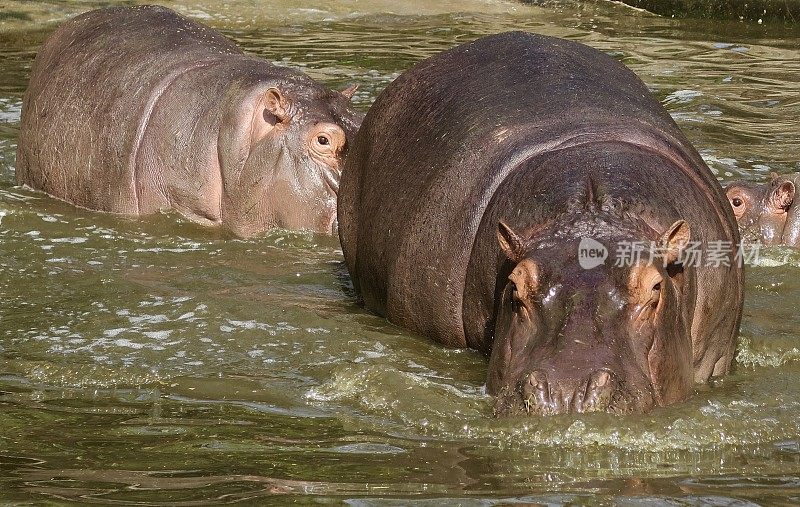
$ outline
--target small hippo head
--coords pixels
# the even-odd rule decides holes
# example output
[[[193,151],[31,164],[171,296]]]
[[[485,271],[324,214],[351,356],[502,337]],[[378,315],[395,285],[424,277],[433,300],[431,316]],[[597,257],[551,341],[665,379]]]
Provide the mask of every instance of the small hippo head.
[[[774,245],[784,243],[783,236],[795,196],[796,188],[791,179],[773,174],[772,182],[763,184],[742,181],[734,182],[727,186],[725,190],[739,227],[743,240],[753,242],[760,241],[767,245]]]
[[[237,235],[250,236],[275,227],[310,230],[328,234],[336,232],[336,202],[341,171],[347,151],[353,141],[363,116],[351,108],[350,100],[358,87],[352,86],[340,92],[326,89],[305,76],[294,76],[292,80],[250,87],[245,100],[236,101],[241,105],[231,110],[234,117],[224,121],[220,137],[222,172],[225,180],[223,202],[223,223]]]
[[[593,411],[617,413],[642,412],[683,399],[691,393],[693,380],[690,317],[694,300],[694,279],[692,271],[679,263],[679,254],[690,239],[690,225],[682,219],[657,232],[633,213],[622,216],[609,208],[563,218],[552,224],[523,234],[500,222],[497,235],[505,261],[497,286],[495,332],[490,359],[487,387],[490,394],[496,395],[495,415],[527,413],[543,415]],[[619,245],[645,244],[654,245],[654,255],[604,257],[604,252],[615,252]],[[596,251],[590,263],[581,260],[587,248]]]

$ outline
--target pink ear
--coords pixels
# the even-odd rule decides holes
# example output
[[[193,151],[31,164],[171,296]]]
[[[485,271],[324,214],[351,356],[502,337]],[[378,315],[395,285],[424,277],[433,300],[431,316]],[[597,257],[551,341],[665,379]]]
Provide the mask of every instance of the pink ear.
[[[270,88],[266,92],[260,99],[256,105],[252,116],[250,131],[251,132],[250,145],[253,146],[270,133],[278,123],[288,120],[288,114],[289,105],[286,99],[277,88]]]
[[[346,98],[351,99],[359,88],[359,84],[352,84],[346,88],[345,89],[340,91],[340,93],[346,97]]]
[[[288,115],[289,106],[288,102],[281,92],[276,88],[270,88],[267,92],[265,98],[265,106],[273,115],[277,117],[279,121],[283,121],[287,119]]]

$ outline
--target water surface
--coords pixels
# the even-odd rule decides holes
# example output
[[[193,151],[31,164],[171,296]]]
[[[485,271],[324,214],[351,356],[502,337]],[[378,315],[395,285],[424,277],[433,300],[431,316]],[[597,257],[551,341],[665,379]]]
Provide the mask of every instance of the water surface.
[[[780,248],[764,251],[760,264],[748,270],[747,295],[736,373],[698,392],[689,402],[641,416],[617,417],[602,415],[492,420],[489,399],[484,393],[485,360],[475,352],[445,349],[357,308],[336,239],[281,231],[248,241],[230,239],[167,215],[135,221],[79,210],[14,184],[14,161],[22,96],[35,50],[58,22],[85,9],[110,2],[9,2],[0,13],[0,501],[194,505],[291,501],[370,505],[531,503],[535,504],[708,505],[795,504],[800,501],[800,255]],[[720,179],[765,180],[770,172],[800,171],[800,30],[788,24],[666,20],[614,4],[555,3],[541,8],[496,1],[439,2],[335,1],[300,9],[292,1],[186,1],[166,4],[222,30],[253,54],[303,70],[329,86],[361,85],[354,101],[363,111],[402,70],[436,52],[490,33],[519,29],[581,41],[614,55],[638,73],[679,123]]]

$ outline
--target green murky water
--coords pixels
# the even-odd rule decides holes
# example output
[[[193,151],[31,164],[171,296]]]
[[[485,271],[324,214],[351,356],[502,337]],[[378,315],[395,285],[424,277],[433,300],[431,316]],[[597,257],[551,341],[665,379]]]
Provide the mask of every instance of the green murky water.
[[[631,417],[592,416],[493,420],[483,388],[486,362],[474,352],[443,349],[360,310],[354,303],[338,244],[331,238],[281,232],[250,241],[229,240],[167,215],[137,222],[79,210],[14,185],[14,157],[22,95],[34,53],[56,21],[103,2],[6,2],[0,6],[0,502],[206,505],[224,503],[341,503],[368,505],[529,503],[534,504],[704,505],[797,504],[800,498],[800,254],[780,249],[764,251],[759,266],[749,269],[741,348],[736,372],[682,405]],[[360,83],[356,104],[364,109],[398,73],[423,57],[484,34],[516,28],[575,39],[611,53],[634,69],[668,108],[721,179],[764,179],[769,172],[800,171],[800,31],[796,26],[662,19],[612,4],[555,4],[542,9],[501,2],[440,2],[338,1],[300,9],[290,2],[186,1],[176,8],[223,30],[251,52],[303,70],[331,86]]]

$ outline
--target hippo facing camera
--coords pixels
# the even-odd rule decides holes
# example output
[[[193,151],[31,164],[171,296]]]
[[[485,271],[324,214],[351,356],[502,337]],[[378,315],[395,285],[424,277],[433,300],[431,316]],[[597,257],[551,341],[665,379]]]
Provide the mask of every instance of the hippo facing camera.
[[[719,183],[669,115],[631,71],[606,54],[575,42],[518,31],[485,37],[434,56],[409,69],[383,91],[367,114],[346,163],[340,187],[338,211],[342,248],[355,287],[364,306],[394,322],[448,346],[475,348],[488,358],[487,391],[494,396],[495,415],[591,412],[632,413],[676,403],[692,395],[693,385],[727,373],[733,360],[743,300],[743,269],[739,263],[714,266],[681,264],[678,253],[691,241],[705,246],[718,242],[739,243],[738,229]],[[653,242],[665,253],[664,262],[641,261],[620,266],[605,261],[611,244]]]

